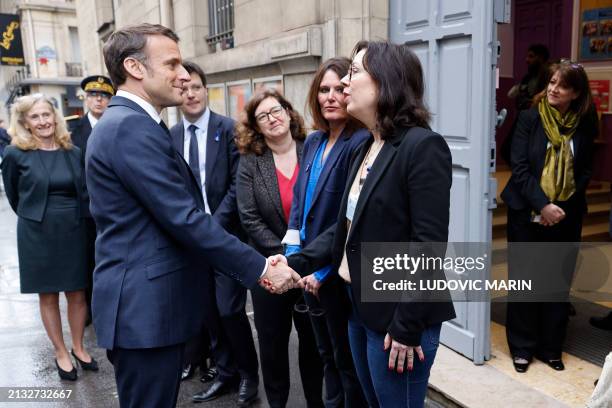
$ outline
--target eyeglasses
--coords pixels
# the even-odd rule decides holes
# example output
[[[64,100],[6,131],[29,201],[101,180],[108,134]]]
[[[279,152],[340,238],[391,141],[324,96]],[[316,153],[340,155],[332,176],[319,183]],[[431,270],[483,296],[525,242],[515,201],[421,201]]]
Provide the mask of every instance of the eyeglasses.
[[[92,91],[88,91],[87,93],[87,97],[95,98],[99,97],[103,99],[110,99],[111,97],[112,96],[104,92]]]
[[[269,116],[271,115],[272,117],[276,119],[280,119],[282,117],[282,113],[285,109],[281,106],[279,105],[274,107],[267,112],[263,112],[257,115],[255,118],[258,123],[264,123],[270,120]]]
[[[348,71],[349,83],[352,79],[353,75],[357,74],[361,71],[360,70],[355,64],[351,64]]]

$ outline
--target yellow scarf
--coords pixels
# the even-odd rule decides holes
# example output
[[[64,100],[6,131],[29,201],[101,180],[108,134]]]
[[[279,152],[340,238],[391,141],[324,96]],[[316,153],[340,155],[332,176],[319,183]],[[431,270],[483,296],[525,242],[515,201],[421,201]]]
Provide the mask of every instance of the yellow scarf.
[[[573,157],[570,146],[570,143],[579,122],[579,115],[569,109],[564,116],[549,104],[545,96],[538,104],[538,111],[547,137],[550,144],[547,149],[544,166],[540,182],[541,187],[548,198],[551,202],[568,200],[574,193],[576,189],[574,175]]]

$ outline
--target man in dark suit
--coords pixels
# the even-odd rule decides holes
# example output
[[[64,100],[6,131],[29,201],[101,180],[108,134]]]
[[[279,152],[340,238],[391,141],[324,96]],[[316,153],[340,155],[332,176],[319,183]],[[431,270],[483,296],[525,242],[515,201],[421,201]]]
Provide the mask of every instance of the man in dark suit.
[[[120,405],[124,407],[148,406],[171,407],[176,405],[180,383],[184,344],[201,329],[205,303],[202,294],[205,275],[213,268],[233,277],[247,287],[253,287],[260,283],[275,292],[283,292],[294,286],[295,273],[285,265],[271,265],[269,261],[228,233],[206,212],[202,194],[188,166],[172,144],[170,134],[160,116],[163,107],[181,105],[183,88],[190,78],[182,63],[176,33],[160,25],[143,24],[124,28],[113,33],[103,48],[105,63],[118,92],[90,136],[86,158],[86,173],[91,202],[90,207],[97,226],[96,267],[94,274],[93,319],[99,345],[107,350],[107,354],[114,367]]]
[[[3,153],[6,146],[10,145],[11,141],[11,139],[9,135],[8,134],[7,130],[2,127],[0,127],[0,160],[3,156]]]
[[[201,187],[206,210],[225,230],[240,238],[243,234],[237,210],[235,190],[235,180],[239,157],[234,141],[234,120],[213,112],[207,106],[206,76],[200,66],[191,62],[183,62],[184,66],[192,79],[187,83],[181,108],[184,119],[170,130],[175,147],[188,163]],[[205,333],[191,340],[187,345],[190,368],[200,360],[208,345],[205,340],[210,336],[213,357],[219,374],[215,382],[206,390],[194,395],[194,401],[209,401],[227,392],[239,375],[240,381],[238,405],[246,405],[256,398],[258,385],[258,362],[251,329],[245,310],[246,298],[246,289],[233,279],[219,271],[206,275],[210,278],[206,286],[205,298],[213,300],[205,310],[204,327]]]
[[[114,94],[115,90],[109,77],[99,75],[95,75],[84,78],[81,83],[81,87],[86,94],[85,102],[87,109],[87,114],[76,120],[68,121],[71,133],[71,137],[73,144],[80,148],[84,160],[88,140],[92,130],[106,109],[111,98]],[[94,221],[91,217],[87,217],[85,222],[87,227],[88,245],[89,274],[90,278],[89,285],[86,291],[86,298],[88,309],[88,314],[87,325],[91,324],[91,302],[93,282],[93,273],[95,266],[95,248],[96,230]]]

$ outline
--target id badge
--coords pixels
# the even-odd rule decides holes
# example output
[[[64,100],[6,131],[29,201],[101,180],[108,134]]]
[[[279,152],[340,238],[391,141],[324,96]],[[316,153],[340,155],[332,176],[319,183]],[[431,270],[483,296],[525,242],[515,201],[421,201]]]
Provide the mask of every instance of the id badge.
[[[351,223],[353,220],[354,214],[356,207],[358,196],[357,194],[351,194],[350,192],[347,203],[346,217]]]

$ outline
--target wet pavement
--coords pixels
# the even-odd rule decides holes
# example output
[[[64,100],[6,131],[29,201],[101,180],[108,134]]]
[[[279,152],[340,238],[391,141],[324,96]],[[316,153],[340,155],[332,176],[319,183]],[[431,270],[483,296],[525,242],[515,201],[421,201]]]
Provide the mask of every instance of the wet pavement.
[[[53,350],[40,319],[38,304],[38,296],[34,294],[21,294],[19,288],[19,276],[16,241],[16,216],[10,208],[4,194],[0,190],[0,407],[16,408],[21,407],[83,407],[118,407],[113,370],[105,355],[105,350],[98,348],[92,326],[85,329],[85,344],[90,353],[100,364],[100,371],[95,373],[78,370],[79,379],[75,382],[66,382],[59,379],[54,363]],[[178,407],[234,407],[237,395],[228,395],[207,403],[195,404],[191,403],[191,395],[204,389],[209,385],[200,383],[196,372],[196,377],[182,384],[178,403]],[[32,389],[51,388],[58,390],[71,390],[70,398],[63,401],[49,402],[19,402],[7,400],[7,396],[15,396],[15,387],[32,387]],[[297,363],[297,337],[294,329],[290,342],[291,370],[291,390],[287,407],[305,407]],[[70,333],[66,317],[66,300],[61,296],[60,305],[62,312],[65,340],[67,347],[71,350]],[[260,382],[259,396],[261,400],[252,406],[259,407],[267,406],[262,383]],[[252,325],[252,308],[250,302],[247,306]],[[24,394],[34,396],[33,391]],[[49,392],[44,390],[38,396]]]

